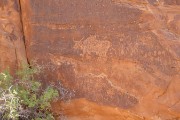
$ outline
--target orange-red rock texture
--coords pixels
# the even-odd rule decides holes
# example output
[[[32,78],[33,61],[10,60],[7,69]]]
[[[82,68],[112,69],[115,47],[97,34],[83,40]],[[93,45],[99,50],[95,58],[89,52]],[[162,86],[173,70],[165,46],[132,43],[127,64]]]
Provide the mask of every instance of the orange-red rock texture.
[[[47,85],[49,80],[55,83],[61,91],[61,99],[68,102],[57,102],[54,106],[55,112],[67,117],[70,120],[86,119],[91,120],[126,120],[122,117],[130,115],[129,120],[143,119],[162,120],[176,120],[180,119],[180,0],[0,0],[0,64],[1,70],[8,66],[15,69],[21,61],[31,63],[33,60],[43,68],[43,72],[40,77]],[[63,108],[64,112],[59,108]]]
[[[1,71],[5,69],[7,69],[7,67],[13,71],[18,67],[20,63],[27,63],[24,43],[23,36],[23,32],[21,22],[20,11],[20,7],[18,1],[19,0],[0,0],[0,69]]]

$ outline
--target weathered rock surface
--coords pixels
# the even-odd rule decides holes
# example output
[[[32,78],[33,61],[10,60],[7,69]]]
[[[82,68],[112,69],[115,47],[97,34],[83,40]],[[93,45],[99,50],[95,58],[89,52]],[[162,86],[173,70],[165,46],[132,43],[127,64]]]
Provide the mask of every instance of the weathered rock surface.
[[[88,101],[85,99],[76,99],[69,102],[63,102],[56,104],[58,103],[55,103],[52,105],[54,109],[53,110],[55,114],[55,116],[58,116],[57,119],[64,120],[146,120],[142,117],[139,117],[136,115],[129,112],[128,111],[117,108],[115,108],[108,106],[99,105],[95,103]],[[72,108],[76,108],[77,109],[72,109]],[[61,114],[62,113],[64,114]]]
[[[25,48],[23,38],[23,34],[21,21],[20,12],[20,7],[18,1],[19,0],[0,0],[0,71],[8,68],[8,67],[13,71],[17,68],[20,63],[25,63],[27,62],[26,57]]]
[[[20,0],[24,33],[26,45],[27,58],[25,58],[25,51],[22,37],[21,18],[17,1],[13,2],[6,2],[9,0],[0,0],[0,17],[1,26],[0,31],[1,38],[0,51],[2,55],[0,62],[0,66],[7,64],[15,68],[17,60],[24,60],[35,61],[44,68],[44,72],[41,77],[45,82],[49,81],[54,82],[60,81],[59,87],[63,94],[62,99],[79,99],[78,104],[87,105],[82,102],[81,97],[100,106],[106,106],[117,107],[131,112],[136,115],[155,120],[171,120],[180,119],[180,28],[180,0],[40,0]],[[76,109],[77,102],[73,102],[69,105],[65,105],[64,108]],[[74,114],[73,112],[64,112],[70,116]],[[105,109],[99,109],[100,112],[106,111]],[[89,106],[90,108],[95,105]]]
[[[122,108],[142,116],[153,119],[172,119],[180,117],[180,69],[180,13],[179,0],[147,0],[83,0],[44,0],[40,1],[36,0],[21,0],[21,2],[28,57],[31,61],[35,60],[40,64],[45,67],[45,72],[42,78],[47,81],[50,79],[53,81],[60,80],[62,85],[70,91],[74,91],[74,98],[83,98],[101,105],[107,105]]]

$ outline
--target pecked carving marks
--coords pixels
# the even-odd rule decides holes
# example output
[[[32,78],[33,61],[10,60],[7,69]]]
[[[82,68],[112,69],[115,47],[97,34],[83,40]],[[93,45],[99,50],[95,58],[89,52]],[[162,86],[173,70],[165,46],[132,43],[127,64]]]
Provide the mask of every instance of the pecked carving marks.
[[[113,84],[109,79],[104,73],[98,74],[88,73],[81,75],[80,73],[76,73],[75,70],[74,66],[68,63],[62,63],[59,69],[59,73],[61,73],[62,80],[64,84],[64,85],[68,85],[66,87],[74,89],[76,98],[80,98],[84,97],[88,99],[89,100],[103,104],[107,105],[116,106],[126,109],[130,108],[138,104],[138,99],[135,97],[116,87]]]
[[[27,32],[26,37],[29,42],[27,44],[29,59],[34,60],[35,58],[39,62],[52,65],[52,69],[46,69],[45,72],[43,80],[60,80],[63,84],[64,87],[75,91],[75,98],[86,98],[99,104],[115,106],[117,107],[134,109],[138,106],[137,110],[143,110],[139,112],[132,110],[140,115],[147,115],[148,117],[152,117],[156,115],[149,107],[154,105],[154,101],[158,104],[160,103],[153,99],[166,88],[166,86],[178,72],[176,67],[180,66],[173,60],[180,57],[173,57],[175,56],[179,56],[179,42],[171,39],[177,38],[174,33],[179,33],[179,28],[177,25],[179,19],[178,16],[174,17],[176,13],[173,11],[168,12],[169,9],[176,9],[172,6],[167,7],[162,4],[153,6],[157,2],[154,0],[49,0],[51,1],[43,0],[21,0],[24,13],[24,26],[28,29],[23,29]],[[169,32],[174,34],[167,33],[161,35],[165,37],[162,37],[158,34],[154,34],[154,31],[161,29],[165,31],[167,27]],[[166,23],[166,9],[167,11],[167,18],[169,13],[174,13],[167,19],[169,26],[169,28]],[[176,95],[170,92],[167,97]],[[147,97],[147,101],[142,100],[142,98]],[[143,106],[148,101],[149,106]],[[159,111],[159,115],[163,113],[163,111]],[[163,116],[169,116],[168,112],[167,114]],[[175,52],[171,52],[173,48]],[[132,61],[133,65],[130,64]],[[153,100],[150,99],[152,96]],[[169,38],[171,42],[168,41]]]
[[[106,55],[108,51],[109,47],[110,49],[111,43],[108,41],[103,41],[97,40],[96,36],[91,36],[89,37],[85,40],[83,40],[75,42],[74,48],[77,49],[79,49],[83,51],[83,52],[82,56],[89,55],[93,54],[94,53],[98,56],[104,58],[108,56]]]
[[[178,73],[176,69],[172,69],[173,66],[176,66],[176,61],[172,58],[174,58],[170,52],[166,49],[165,45],[162,44],[157,36],[150,32],[148,32],[144,33],[130,34],[125,34],[125,35],[119,38],[113,38],[118,40],[113,40],[111,41],[112,45],[109,49],[108,53],[107,53],[109,57],[117,59],[118,58],[119,59],[126,60],[124,59],[133,60],[137,62],[144,68],[151,73],[153,72],[153,68],[155,70],[157,70],[170,76]]]

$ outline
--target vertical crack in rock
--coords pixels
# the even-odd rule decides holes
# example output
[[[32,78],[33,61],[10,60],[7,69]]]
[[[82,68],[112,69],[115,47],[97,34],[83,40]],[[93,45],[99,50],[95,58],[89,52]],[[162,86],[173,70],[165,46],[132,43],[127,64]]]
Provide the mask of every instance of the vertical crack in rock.
[[[15,48],[14,49],[16,61],[16,66],[15,64],[17,70],[18,68],[18,63],[19,65],[18,61],[17,48],[14,42],[14,39],[10,37],[11,42],[12,40],[13,45]],[[16,38],[15,39],[16,41]]]
[[[26,57],[27,63],[29,66],[30,67],[31,67],[30,62],[27,55],[27,51],[26,40],[24,32],[24,25],[22,15],[22,9],[21,4],[21,0],[18,0],[20,13],[19,16],[20,14],[20,20],[22,28],[23,40],[25,48]]]

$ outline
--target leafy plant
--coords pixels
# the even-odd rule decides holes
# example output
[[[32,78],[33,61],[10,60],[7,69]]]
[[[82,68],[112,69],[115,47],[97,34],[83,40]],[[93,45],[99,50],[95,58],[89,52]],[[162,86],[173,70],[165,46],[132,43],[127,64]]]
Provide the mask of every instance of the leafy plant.
[[[9,73],[10,72],[6,71],[2,73],[0,73],[0,114],[2,119],[15,120],[53,120],[54,118],[51,112],[51,107],[50,103],[54,100],[59,96],[58,92],[53,86],[43,87],[40,81],[38,81],[33,77],[37,74],[39,74],[40,70],[39,68],[30,68],[27,66],[23,66],[23,68],[16,73],[16,77],[12,77]]]

